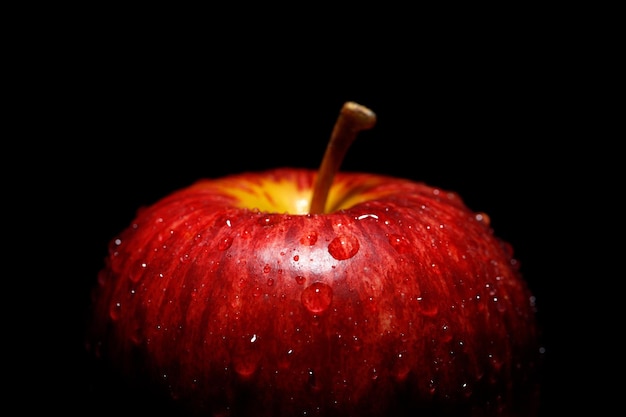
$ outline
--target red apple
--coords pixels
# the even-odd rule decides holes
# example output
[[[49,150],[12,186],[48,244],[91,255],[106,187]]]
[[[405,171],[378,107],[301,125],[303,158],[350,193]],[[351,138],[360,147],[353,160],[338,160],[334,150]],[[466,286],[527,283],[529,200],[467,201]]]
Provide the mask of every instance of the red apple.
[[[496,237],[486,214],[471,211],[456,193],[409,180],[376,174],[337,171],[344,154],[359,130],[373,127],[376,117],[369,109],[349,101],[342,109],[319,171],[294,168],[281,168],[201,180],[139,211],[131,225],[113,240],[93,298],[93,316],[89,344],[94,353],[129,377],[153,382],[191,414],[213,416],[530,416],[536,413],[540,351],[534,299],[521,274],[510,245]]]

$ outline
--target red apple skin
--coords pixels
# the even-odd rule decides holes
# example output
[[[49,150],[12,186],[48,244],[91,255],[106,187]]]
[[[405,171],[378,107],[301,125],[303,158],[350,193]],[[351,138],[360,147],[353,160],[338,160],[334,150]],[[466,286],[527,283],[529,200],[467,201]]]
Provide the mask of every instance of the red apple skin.
[[[469,210],[457,194],[404,179],[361,173],[337,173],[325,214],[311,215],[295,200],[309,201],[316,170],[281,168],[259,173],[246,173],[218,179],[202,180],[140,210],[131,225],[113,240],[93,294],[93,318],[88,345],[95,354],[130,378],[138,377],[152,381],[192,415],[245,416],[531,416],[537,412],[539,367],[541,359],[534,299],[521,275],[510,245],[495,237],[487,216]]]

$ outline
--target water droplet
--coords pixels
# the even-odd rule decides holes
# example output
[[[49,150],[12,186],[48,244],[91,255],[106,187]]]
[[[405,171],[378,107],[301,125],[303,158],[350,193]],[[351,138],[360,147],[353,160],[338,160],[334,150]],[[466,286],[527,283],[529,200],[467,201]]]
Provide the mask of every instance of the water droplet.
[[[263,272],[266,274],[270,272],[271,270],[271,268],[269,264],[265,264],[265,266],[263,268]]]
[[[317,241],[318,240],[318,236],[317,232],[313,231],[311,231],[301,238],[300,241],[301,244],[309,246],[313,246]]]
[[[251,354],[241,354],[233,357],[233,367],[235,371],[241,378],[246,379],[250,378],[252,374],[257,370],[258,359],[257,355]]]
[[[363,342],[358,336],[354,335],[353,337],[352,335],[352,348],[354,352],[360,352],[363,346]]]
[[[308,369],[307,373],[308,377],[308,383],[310,388],[315,391],[319,391],[321,388],[318,384],[318,382],[316,378],[315,373],[313,369]]]
[[[279,368],[283,369],[287,369],[290,367],[293,356],[294,351],[293,349],[289,349],[283,353],[280,357],[278,363]]]
[[[471,397],[473,392],[471,386],[466,382],[462,382],[461,385],[460,390],[462,394],[466,399]]]
[[[510,259],[510,264],[513,269],[516,270],[520,270],[521,266],[520,260],[513,258]]]
[[[399,253],[404,254],[411,252],[411,246],[408,240],[403,236],[396,234],[390,234],[388,237],[389,242],[394,249]]]
[[[377,303],[374,297],[368,297],[367,300],[366,307],[370,312],[374,312],[377,311],[378,307]]]
[[[503,365],[503,361],[499,359],[499,358],[492,354],[488,354],[489,361],[495,370],[496,372],[500,372],[501,369]]]
[[[435,317],[438,313],[438,306],[434,299],[423,294],[421,296],[416,298],[418,302],[421,314],[428,317]]]
[[[402,382],[406,380],[409,374],[410,370],[410,365],[407,356],[406,352],[400,352],[395,356],[394,361],[391,372],[394,377],[398,382]]]
[[[299,255],[295,255],[293,258],[293,260],[297,262],[298,260],[299,262]]]
[[[233,238],[231,237],[225,237],[218,242],[218,249],[222,251],[223,251],[231,247],[233,242]]]
[[[133,265],[129,272],[128,276],[131,281],[135,283],[138,282],[145,273],[147,269],[148,264],[142,261],[140,261],[133,264]]]
[[[494,297],[493,300],[496,306],[497,311],[501,312],[499,313],[504,313],[506,310],[506,306],[504,300],[501,299],[497,297]]]
[[[119,302],[115,302],[113,303],[112,303],[110,308],[109,311],[109,315],[111,319],[111,320],[116,321],[121,317],[121,303]]]
[[[482,223],[486,226],[489,227],[491,223],[490,217],[485,213],[481,212],[475,214],[475,218],[478,222]]]
[[[144,338],[143,328],[141,327],[137,327],[133,333],[131,335],[131,340],[135,345],[139,345],[143,342]]]
[[[281,222],[281,216],[276,214],[268,214],[263,216],[262,216],[258,221],[260,225],[265,226],[273,226]]]
[[[257,334],[250,334],[241,339],[236,348],[233,357],[233,369],[242,379],[248,379],[257,370],[259,361],[261,356],[258,346],[258,338]]]
[[[301,297],[301,301],[304,306],[309,312],[317,314],[324,312],[330,305],[332,301],[333,293],[331,287],[321,282],[316,282],[303,290]]]
[[[433,395],[435,394],[438,388],[438,384],[434,379],[430,379],[428,385],[430,394]]]
[[[359,241],[356,237],[349,235],[340,235],[331,241],[328,246],[328,251],[335,259],[339,260],[343,260],[348,259],[354,256],[358,251],[360,247]]]
[[[311,246],[315,245],[316,242],[317,244],[317,232],[313,231],[308,233],[300,238],[300,243],[307,246]]]
[[[448,324],[443,324],[441,328],[442,332],[442,335],[441,340],[444,342],[448,342],[452,340],[452,335],[450,331],[450,328]]]
[[[98,285],[101,287],[105,287],[107,284],[109,280],[109,276],[104,269],[103,269],[98,272],[97,279]]]
[[[379,216],[375,214],[364,214],[356,217],[356,220],[371,219],[378,220],[379,218]]]
[[[273,280],[275,279],[269,278],[267,281],[267,285],[269,286],[273,286],[275,281]]]
[[[295,277],[296,282],[300,285],[304,284],[304,283],[306,280],[307,279],[303,276],[299,275]]]

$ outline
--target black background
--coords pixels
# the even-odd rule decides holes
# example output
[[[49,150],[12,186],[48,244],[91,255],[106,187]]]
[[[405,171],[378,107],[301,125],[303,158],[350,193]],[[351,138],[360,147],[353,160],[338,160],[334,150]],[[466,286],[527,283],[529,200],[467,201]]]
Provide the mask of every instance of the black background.
[[[507,13],[494,20],[469,21],[440,19],[440,25],[422,26],[428,19],[394,25],[394,20],[378,17],[341,29],[353,19],[345,17],[331,34],[323,24],[314,24],[301,31],[299,20],[285,21],[286,27],[263,24],[216,27],[219,15],[206,22],[156,20],[138,15],[131,20],[86,18],[35,36],[16,68],[24,80],[14,108],[29,110],[15,143],[24,146],[20,168],[28,172],[22,177],[29,187],[17,189],[23,205],[16,208],[37,225],[17,251],[26,258],[21,265],[36,273],[35,288],[25,282],[19,292],[33,294],[19,305],[37,317],[31,326],[18,326],[17,334],[37,351],[35,360],[22,361],[17,386],[32,398],[44,391],[46,406],[59,411],[74,410],[84,413],[128,407],[134,396],[114,390],[94,392],[90,363],[83,351],[82,336],[89,295],[106,253],[107,242],[130,223],[137,209],[199,179],[280,166],[317,167],[341,105],[350,99],[371,108],[379,117],[375,129],[360,134],[341,167],[347,171],[369,171],[410,178],[458,192],[470,208],[489,214],[496,234],[512,244],[525,276],[538,301],[539,317],[544,330],[546,353],[544,415],[571,407],[571,396],[581,390],[584,363],[572,367],[571,331],[579,322],[568,306],[575,304],[565,289],[572,279],[571,260],[564,260],[563,246],[569,244],[563,215],[581,165],[569,165],[573,154],[580,155],[572,137],[590,127],[579,111],[585,93],[572,51],[584,42],[566,29],[553,27],[554,18],[527,14],[514,18]],[[23,408],[35,408],[38,402],[22,401]],[[43,314],[32,306],[45,306]]]

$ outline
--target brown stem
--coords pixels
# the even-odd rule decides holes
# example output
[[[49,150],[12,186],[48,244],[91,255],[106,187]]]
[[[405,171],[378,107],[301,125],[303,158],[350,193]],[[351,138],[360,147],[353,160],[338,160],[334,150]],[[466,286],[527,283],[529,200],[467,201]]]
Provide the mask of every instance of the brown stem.
[[[310,214],[317,214],[324,213],[327,199],[334,177],[338,170],[345,156],[348,149],[353,142],[360,131],[370,129],[376,124],[376,114],[367,108],[354,102],[345,102],[342,108],[333,129],[331,136],[321,163],[318,172],[314,186],[310,209]]]

